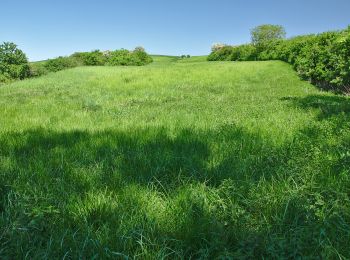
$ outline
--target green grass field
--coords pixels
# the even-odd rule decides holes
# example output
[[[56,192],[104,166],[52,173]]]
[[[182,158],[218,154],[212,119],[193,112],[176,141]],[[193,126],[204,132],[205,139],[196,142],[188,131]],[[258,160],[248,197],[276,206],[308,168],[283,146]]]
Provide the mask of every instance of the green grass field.
[[[174,57],[154,56],[154,63],[144,67],[80,67],[0,87],[0,259],[56,259],[137,258],[141,259],[174,258],[302,258],[325,259],[350,258],[350,98],[320,91],[300,79],[289,65],[280,61],[257,62],[205,62],[205,56],[180,60]]]

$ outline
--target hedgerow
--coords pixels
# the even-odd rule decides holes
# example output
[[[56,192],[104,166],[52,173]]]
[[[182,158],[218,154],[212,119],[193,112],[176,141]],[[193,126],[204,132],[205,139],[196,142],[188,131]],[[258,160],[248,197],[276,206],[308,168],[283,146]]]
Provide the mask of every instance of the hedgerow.
[[[56,72],[64,69],[76,67],[80,65],[77,59],[73,57],[59,57],[57,58],[48,60],[45,64],[44,67],[50,72]]]
[[[146,52],[145,49],[141,47],[137,47],[132,51],[123,49],[114,51],[108,51],[102,52],[98,50],[87,52],[77,52],[70,56],[64,57],[60,56],[60,57],[41,62],[29,64],[25,55],[23,52],[17,49],[16,45],[7,43],[7,45],[1,45],[0,62],[0,83],[6,83],[16,79],[23,79],[29,77],[36,77],[44,75],[50,72],[57,72],[66,69],[73,68],[79,66],[139,66],[146,65],[154,61]],[[7,48],[5,52],[5,47]]]
[[[308,35],[291,38],[287,40],[279,39],[274,40],[265,45],[263,49],[259,45],[259,49],[255,44],[249,44],[238,46],[227,46],[214,50],[208,57],[209,61],[219,60],[236,61],[269,60],[281,60],[290,63],[302,78],[308,80],[312,83],[324,89],[333,90],[339,92],[350,92],[350,87],[350,26],[347,30],[328,32],[315,35]]]
[[[146,65],[154,61],[149,55],[148,55],[143,47],[137,47],[132,51],[123,49],[114,51],[108,51],[102,52],[98,50],[90,52],[77,52],[70,56],[64,57],[63,56],[45,61],[34,63],[29,63],[27,58],[24,52],[17,48],[16,44],[8,42],[5,42],[0,45],[0,84],[4,83],[8,83],[15,80],[21,80],[30,77],[36,77],[44,75],[50,72],[57,72],[62,70],[79,66],[102,66],[106,65],[111,66],[116,66],[120,65],[125,66],[139,66]]]
[[[134,49],[136,50],[131,51],[123,49],[119,50],[102,52],[97,50],[90,52],[78,52],[68,57],[59,57],[55,59],[51,59],[47,61],[44,65],[46,71],[51,72],[56,72],[64,69],[71,68],[79,66],[106,66],[104,65],[113,66],[139,66],[146,65],[152,62],[152,59],[141,46]]]

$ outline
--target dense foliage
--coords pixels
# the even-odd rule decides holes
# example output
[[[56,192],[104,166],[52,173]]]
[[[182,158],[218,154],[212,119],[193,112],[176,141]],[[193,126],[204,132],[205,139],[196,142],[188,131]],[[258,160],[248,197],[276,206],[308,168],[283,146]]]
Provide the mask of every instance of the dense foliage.
[[[56,72],[65,69],[80,66],[106,66],[104,65],[113,66],[140,66],[148,64],[152,62],[152,59],[146,52],[142,47],[138,47],[133,51],[123,49],[114,51],[108,51],[102,52],[98,50],[90,52],[78,52],[68,57],[59,57],[55,59],[51,59],[46,62],[42,65],[37,65],[35,71],[45,72]],[[41,68],[44,67],[44,70]]]
[[[216,50],[211,52],[207,59],[210,61],[240,61],[255,60],[258,58],[256,57],[257,53],[256,48],[251,44],[244,44],[246,45],[234,46],[229,46],[227,45],[217,49]]]
[[[16,44],[9,42],[5,42],[0,45],[0,82],[7,82],[13,80],[19,79],[23,79],[29,76],[30,72],[27,58],[23,51],[17,48]]]
[[[133,51],[129,51],[124,49],[111,52],[110,52],[107,60],[107,64],[113,66],[121,65],[124,66],[139,66],[148,64],[152,62],[153,61],[151,57],[145,52],[143,48],[139,47]]]
[[[106,61],[106,55],[102,52],[98,50],[94,50],[96,51],[88,52],[78,52],[72,55],[72,57],[76,58],[82,65],[89,66],[101,66],[105,65]]]
[[[48,60],[44,65],[45,68],[50,72],[56,72],[67,68],[71,68],[79,66],[79,64],[78,60],[73,57],[59,57],[57,58]]]
[[[279,25],[275,25],[265,24],[267,25],[262,25],[258,26],[251,30],[251,34],[252,44],[259,50],[263,50],[268,46],[275,40],[284,39],[286,35],[285,29],[281,26]]]
[[[50,72],[57,72],[66,69],[81,66],[106,66],[104,65],[115,66],[119,65],[126,66],[140,66],[148,64],[152,62],[152,58],[148,55],[143,47],[137,47],[132,51],[125,50],[125,49],[113,51],[108,51],[102,52],[98,50],[87,52],[77,52],[70,56],[64,57],[60,56],[60,57],[39,62],[29,63],[25,54],[20,50],[17,47],[14,43],[4,42],[0,47],[0,83],[7,83],[15,80],[24,79],[30,77],[36,77],[44,75]]]
[[[310,35],[295,37],[287,40],[277,39],[270,41],[261,48],[262,45],[251,44],[238,46],[224,46],[213,51],[208,57],[209,61],[218,60],[244,61],[259,60],[282,60],[292,64],[295,69],[301,77],[324,89],[330,89],[335,91],[350,92],[350,26],[347,30],[321,33],[316,35]]]

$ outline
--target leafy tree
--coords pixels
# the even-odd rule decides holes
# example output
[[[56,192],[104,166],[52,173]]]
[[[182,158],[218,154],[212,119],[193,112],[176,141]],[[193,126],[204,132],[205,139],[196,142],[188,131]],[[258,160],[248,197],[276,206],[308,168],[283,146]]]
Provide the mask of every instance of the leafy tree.
[[[153,60],[146,52],[144,48],[142,47],[136,47],[134,51],[130,54],[133,56],[134,56],[133,61],[134,61],[134,65],[138,65],[139,66],[148,64],[152,62]]]
[[[222,48],[227,46],[226,44],[220,43],[214,43],[211,48],[211,51],[214,52],[219,50],[222,49]]]
[[[268,47],[274,41],[283,39],[286,37],[286,33],[284,28],[280,25],[276,25],[266,24],[267,25],[262,25],[258,26],[251,30],[251,37],[253,45],[255,45],[258,49],[262,50]]]
[[[17,48],[16,44],[9,42],[5,42],[0,45],[0,78],[2,81],[14,79],[24,79],[30,75],[30,71],[27,58],[23,51]]]
[[[145,52],[145,48],[141,46],[139,46],[135,48],[134,51],[135,52]]]

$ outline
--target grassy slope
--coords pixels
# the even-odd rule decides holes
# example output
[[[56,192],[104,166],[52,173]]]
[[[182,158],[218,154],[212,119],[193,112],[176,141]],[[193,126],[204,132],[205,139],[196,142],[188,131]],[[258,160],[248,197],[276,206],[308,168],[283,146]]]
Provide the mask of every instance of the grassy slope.
[[[278,61],[237,63],[225,62],[203,63],[204,58],[176,60],[171,57],[156,57],[155,63],[145,67],[82,67],[16,83],[0,88],[0,253],[4,258],[105,257],[136,256],[140,258],[169,257],[199,257],[240,256],[291,257],[305,256],[331,258],[349,257],[350,225],[350,163],[349,98],[322,93],[297,77],[289,65]]]

